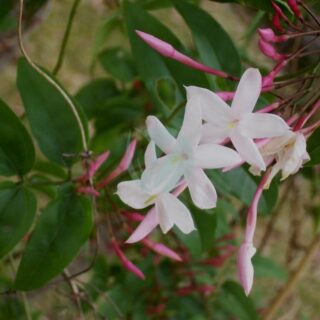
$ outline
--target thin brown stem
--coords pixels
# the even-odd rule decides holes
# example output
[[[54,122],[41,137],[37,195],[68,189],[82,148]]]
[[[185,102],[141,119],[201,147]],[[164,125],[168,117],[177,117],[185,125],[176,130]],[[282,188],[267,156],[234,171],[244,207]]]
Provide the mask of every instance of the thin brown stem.
[[[303,274],[306,270],[309,264],[314,257],[318,250],[319,245],[320,241],[320,234],[316,234],[316,235],[310,245],[307,249],[305,254],[295,271],[291,275],[287,283],[279,292],[275,297],[261,320],[270,320],[275,319],[276,314],[284,303],[286,299],[293,289]]]

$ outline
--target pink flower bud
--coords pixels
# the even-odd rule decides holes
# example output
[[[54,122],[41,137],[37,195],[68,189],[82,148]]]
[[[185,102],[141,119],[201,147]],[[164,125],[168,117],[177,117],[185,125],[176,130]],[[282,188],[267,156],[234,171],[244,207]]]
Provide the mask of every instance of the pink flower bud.
[[[104,188],[107,184],[128,169],[132,161],[135,151],[137,142],[135,138],[129,145],[123,157],[117,167],[96,187],[99,189]]]
[[[131,262],[124,254],[120,248],[118,244],[115,240],[111,240],[111,245],[115,253],[118,257],[120,261],[124,268],[131,272],[141,279],[145,280],[145,277],[142,271]]]
[[[289,37],[285,35],[277,36],[276,36],[271,28],[260,28],[259,27],[258,32],[261,38],[262,39],[267,42],[281,42],[285,41],[289,39]]]
[[[239,251],[237,259],[237,266],[239,279],[242,286],[244,290],[246,295],[248,296],[251,290],[253,284],[254,272],[253,266],[251,260],[254,255],[256,251],[255,247],[250,243],[243,243],[240,248]]]
[[[278,31],[283,32],[283,29],[280,22],[280,18],[278,13],[276,13],[273,15],[272,22],[273,25]]]
[[[287,64],[286,60],[281,60],[268,75],[263,77],[262,81],[263,89],[267,88],[268,87],[272,86],[275,78],[285,66]]]
[[[164,245],[160,243],[156,243],[146,238],[141,241],[145,246],[159,254],[163,256],[165,256],[173,260],[181,262],[182,260],[180,256],[172,250]]]
[[[222,92],[217,92],[217,94],[221,99],[225,101],[229,101],[233,99],[235,94],[235,92],[233,91],[226,91]]]
[[[278,54],[275,49],[270,43],[265,41],[262,39],[260,39],[258,43],[261,51],[264,55],[276,61],[280,61],[284,60],[286,56],[281,54]]]
[[[139,213],[135,212],[121,212],[127,219],[132,221],[141,222],[144,218],[144,216]]]
[[[79,193],[81,193],[96,197],[99,197],[99,192],[92,187],[90,186],[83,186],[79,187],[75,190]]]
[[[79,180],[77,181],[87,181],[91,179],[102,165],[108,158],[110,154],[110,151],[108,150],[98,156],[96,160],[90,164],[89,171],[77,179]]]
[[[288,4],[291,9],[298,18],[301,18],[301,13],[300,11],[296,0],[288,0]]]
[[[211,74],[224,78],[235,79],[231,76],[230,76],[224,72],[211,68],[200,63],[183,54],[179,52],[171,45],[147,33],[137,30],[136,31],[137,35],[156,51],[162,55],[169,58],[173,59],[183,64],[195,69]]]

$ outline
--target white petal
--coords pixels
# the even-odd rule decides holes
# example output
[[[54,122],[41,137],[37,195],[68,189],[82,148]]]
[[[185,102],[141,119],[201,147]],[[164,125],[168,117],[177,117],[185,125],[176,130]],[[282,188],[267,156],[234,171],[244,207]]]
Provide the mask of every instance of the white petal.
[[[250,113],[252,112],[259,97],[261,91],[262,85],[261,75],[258,69],[248,68],[244,73],[241,78],[234,97],[231,108],[234,115],[239,115],[245,113]]]
[[[160,196],[156,204],[158,211],[158,219],[163,232],[166,233],[175,224],[183,233],[187,234],[195,230],[195,228],[192,217],[190,212],[184,204],[178,199],[173,195],[169,193],[166,193]]]
[[[184,167],[183,163],[184,163],[183,159],[179,162],[179,155],[174,154],[170,154],[162,157],[153,162],[142,174],[141,181],[141,185],[148,193],[153,194],[157,194],[171,191],[175,187],[182,176]]]
[[[145,165],[146,168],[150,167],[152,163],[154,163],[157,159],[156,151],[155,146],[155,145],[154,141],[150,141],[150,142],[147,147],[145,153],[144,157]]]
[[[152,232],[152,231],[158,224],[156,208],[154,206],[147,214],[140,224],[138,226],[131,235],[126,242],[129,243],[134,243],[139,241],[145,238],[148,234]]]
[[[231,130],[226,126],[223,126],[213,125],[210,123],[205,123],[202,127],[202,134],[200,143],[202,144],[207,143],[221,143],[224,139],[228,137]]]
[[[257,146],[255,144],[252,139],[240,135],[236,130],[233,135],[231,137],[231,141],[243,160],[252,165],[264,171],[266,168],[266,166]]]
[[[239,156],[237,152],[230,148],[215,144],[205,144],[198,146],[195,155],[195,165],[201,168],[206,169],[210,169],[219,168],[236,165],[242,161],[241,157]]]
[[[264,189],[268,189],[269,188],[271,183],[273,179],[278,173],[282,168],[283,164],[282,162],[277,162],[277,163],[273,165],[270,173],[265,184]]]
[[[150,198],[150,194],[146,193],[142,188],[141,184],[141,180],[134,180],[130,181],[127,181],[119,183],[117,187],[117,194],[124,203],[133,208],[137,209],[141,209],[146,207],[152,203],[153,202],[148,202],[146,201]]]
[[[176,145],[176,140],[156,117],[152,116],[148,116],[146,120],[147,130],[148,128],[148,133],[150,137],[161,150],[166,153],[171,153],[174,149]]]
[[[187,102],[185,110],[184,118],[182,126],[177,139],[180,147],[180,150],[188,153],[193,152],[199,143],[201,137],[202,125],[202,111],[201,106],[197,103],[195,103],[193,98],[192,89],[187,88]]]
[[[289,127],[283,119],[277,115],[264,113],[252,113],[250,114],[246,114],[242,116],[239,122],[238,129],[241,134],[250,138],[269,138],[283,135],[284,134],[289,131]]]
[[[202,110],[202,118],[207,121],[213,124],[219,124],[220,126],[224,123],[228,123],[232,121],[231,116],[231,109],[219,96],[212,92],[206,89],[194,86],[187,87],[188,93],[188,100],[191,104],[195,104],[199,106]]]
[[[215,208],[217,199],[217,194],[215,189],[213,185],[202,169],[198,168],[193,168],[188,170],[185,174],[185,178],[187,182],[191,197],[193,201],[196,206],[202,209],[206,209]]]

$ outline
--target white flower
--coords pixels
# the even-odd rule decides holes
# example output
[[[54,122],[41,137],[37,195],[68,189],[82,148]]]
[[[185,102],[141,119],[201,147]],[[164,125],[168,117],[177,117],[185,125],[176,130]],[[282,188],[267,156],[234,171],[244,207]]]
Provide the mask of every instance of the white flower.
[[[194,91],[196,87],[187,87],[187,103],[183,123],[177,138],[173,137],[156,117],[150,115],[147,119],[147,127],[150,138],[167,155],[159,159],[166,168],[164,171],[170,172],[174,171],[178,176],[183,177],[187,182],[191,197],[195,205],[202,209],[208,209],[216,206],[217,196],[214,186],[204,172],[203,169],[212,169],[235,165],[242,160],[235,151],[226,147],[211,143],[199,145],[202,132],[202,111],[200,105],[196,102],[197,96]],[[146,169],[146,175],[152,176]]]
[[[272,163],[275,159],[276,162],[273,166],[267,182],[265,188],[268,188],[271,182],[274,177],[278,172],[282,171],[282,175],[281,180],[285,179],[290,175],[294,174],[302,167],[304,163],[310,160],[309,154],[307,153],[306,146],[306,141],[304,136],[302,133],[289,131],[289,132],[280,137],[274,138],[260,149],[260,151],[267,165]],[[259,170],[255,167],[251,167],[250,171],[255,174],[259,174]]]
[[[212,142],[220,142],[228,138],[230,138],[235,148],[239,153],[243,160],[257,167],[261,170],[265,170],[266,167],[258,148],[252,139],[265,138],[269,138],[279,136],[289,130],[288,125],[277,115],[265,113],[252,113],[261,91],[261,76],[258,70],[252,68],[245,71],[239,83],[232,103],[231,108],[217,95],[209,90],[197,87],[191,87],[190,90],[194,104],[202,108],[203,112],[203,119],[207,122],[204,126],[201,142],[203,143]]]
[[[150,217],[144,222],[135,237],[144,238],[158,223],[163,231],[166,234],[175,224],[183,233],[187,234],[191,232],[195,229],[192,217],[190,212],[185,205],[170,192],[176,185],[181,175],[177,175],[175,170],[170,171],[168,166],[163,165],[163,162],[169,160],[164,158],[156,159],[155,147],[152,141],[148,147],[145,154],[145,160],[146,170],[142,175],[141,180],[135,180],[122,182],[118,184],[117,193],[122,201],[133,208],[138,209],[146,208],[151,205],[156,205],[151,215],[153,221],[149,222]]]

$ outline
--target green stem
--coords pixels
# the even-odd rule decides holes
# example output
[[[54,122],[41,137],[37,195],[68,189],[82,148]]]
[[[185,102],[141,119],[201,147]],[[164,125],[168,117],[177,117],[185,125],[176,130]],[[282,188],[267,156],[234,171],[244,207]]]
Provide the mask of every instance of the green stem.
[[[75,0],[72,7],[70,12],[68,21],[66,29],[64,35],[58,59],[56,64],[54,68],[52,73],[56,76],[58,73],[63,63],[64,58],[67,44],[71,31],[72,26],[73,24],[74,18],[76,14],[77,9],[81,0]]]
[[[185,105],[185,101],[184,101],[178,105],[171,113],[168,117],[169,118],[165,119],[164,124],[167,124],[171,122],[171,121],[179,112]]]

